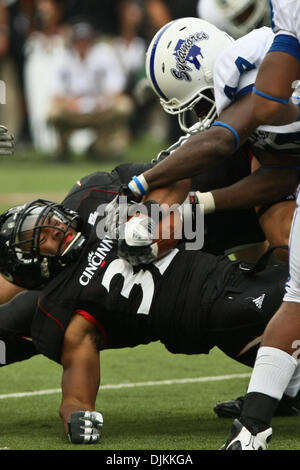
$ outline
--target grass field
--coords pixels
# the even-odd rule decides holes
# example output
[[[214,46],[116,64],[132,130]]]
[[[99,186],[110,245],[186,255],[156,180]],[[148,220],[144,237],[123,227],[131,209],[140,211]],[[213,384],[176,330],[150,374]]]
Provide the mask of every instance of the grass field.
[[[219,351],[215,350],[208,356],[194,356],[170,355],[159,342],[150,345],[116,351],[104,351],[101,355],[101,369],[102,383],[97,402],[97,409],[103,413],[104,423],[101,443],[94,446],[76,446],[76,450],[214,450],[220,447],[227,435],[232,421],[217,418],[213,411],[213,406],[217,402],[244,394],[248,383],[251,370],[226,357]],[[21,450],[70,450],[75,448],[65,438],[58,413],[61,397],[60,392],[61,368],[46,358],[38,356],[24,362],[1,368],[0,373],[0,449]],[[36,197],[56,196],[59,201],[78,178],[95,170],[111,170],[117,162],[103,165],[87,163],[78,157],[68,165],[55,164],[31,152],[17,153],[13,159],[2,158],[0,162],[1,187],[0,198],[0,210]],[[275,418],[273,422],[274,434],[271,449],[300,450],[299,418]],[[162,146],[142,140],[130,148],[127,157],[128,161],[149,161]]]

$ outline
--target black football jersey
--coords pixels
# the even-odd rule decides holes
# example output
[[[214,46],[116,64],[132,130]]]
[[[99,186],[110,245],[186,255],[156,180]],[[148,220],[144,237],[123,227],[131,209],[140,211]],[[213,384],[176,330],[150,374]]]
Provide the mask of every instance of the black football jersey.
[[[217,258],[212,255],[199,252],[173,250],[166,256],[150,265],[134,268],[127,261],[118,258],[116,242],[106,236],[98,237],[103,231],[99,230],[104,220],[98,214],[97,209],[103,200],[103,191],[91,190],[85,194],[80,206],[80,211],[85,211],[85,234],[87,238],[84,248],[78,260],[67,267],[43,289],[38,301],[38,306],[32,326],[32,336],[38,351],[59,362],[64,333],[73,315],[78,314],[83,315],[95,325],[100,333],[102,340],[101,348],[114,348],[131,347],[160,339],[170,350],[188,353],[201,351],[200,335],[202,322],[201,315],[205,316],[208,306],[214,295],[215,283],[211,281],[210,276],[218,271],[217,266],[225,262],[225,267],[230,266],[230,261]],[[111,197],[111,193],[104,193],[105,197]],[[209,289],[203,287],[210,282]]]

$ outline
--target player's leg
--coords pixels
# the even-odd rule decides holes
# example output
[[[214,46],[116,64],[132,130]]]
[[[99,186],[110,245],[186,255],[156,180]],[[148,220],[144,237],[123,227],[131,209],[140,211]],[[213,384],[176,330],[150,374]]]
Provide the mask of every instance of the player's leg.
[[[249,366],[253,366],[254,364],[257,352],[265,327],[274,313],[280,306],[284,292],[285,281],[288,273],[287,267],[283,266],[271,266],[256,274],[251,274],[244,271],[236,265],[229,282],[224,288],[223,292],[214,303],[207,321],[207,331],[214,344],[226,354],[236,360]]]
[[[35,291],[19,293],[12,301],[4,305],[0,306],[0,365],[3,366],[30,358],[38,353],[30,337],[31,323],[35,312],[38,295]]]
[[[290,278],[287,285],[283,303],[269,323],[266,329],[261,346],[258,352],[254,368],[245,399],[239,426],[235,423],[225,446],[226,449],[234,449],[243,448],[246,435],[254,436],[269,429],[271,421],[279,401],[295,373],[298,374],[298,359],[297,355],[300,342],[300,252],[299,248],[300,232],[299,193],[298,191],[297,204],[292,226],[290,242]]]

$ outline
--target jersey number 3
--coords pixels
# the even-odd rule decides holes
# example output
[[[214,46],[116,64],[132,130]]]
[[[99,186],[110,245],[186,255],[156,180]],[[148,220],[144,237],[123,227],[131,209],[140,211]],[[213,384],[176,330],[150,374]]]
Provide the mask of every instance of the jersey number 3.
[[[114,259],[109,265],[102,279],[102,284],[109,293],[110,283],[114,276],[119,275],[123,276],[123,284],[120,295],[128,299],[131,291],[135,285],[139,285],[142,290],[142,299],[137,311],[138,314],[143,314],[148,315],[149,313],[153,298],[155,287],[153,276],[150,271],[141,269],[138,272],[134,273],[133,267],[126,260],[120,259]],[[162,276],[179,250],[175,249],[160,260],[153,263],[153,264]]]
[[[150,271],[139,270],[137,273],[134,273],[133,268],[127,261],[121,259],[117,259],[111,262],[104,275],[102,281],[102,285],[109,291],[111,279],[117,274],[121,274],[124,280],[120,295],[126,298],[129,298],[130,293],[134,285],[140,285],[143,293],[142,300],[137,311],[138,314],[148,314],[151,306],[154,292],[154,280]]]

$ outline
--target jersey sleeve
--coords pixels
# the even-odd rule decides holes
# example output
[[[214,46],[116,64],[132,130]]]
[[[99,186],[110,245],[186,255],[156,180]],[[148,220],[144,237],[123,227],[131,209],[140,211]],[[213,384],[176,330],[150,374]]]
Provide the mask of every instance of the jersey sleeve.
[[[273,30],[275,34],[287,34],[299,39],[300,37],[300,4],[299,0],[270,0],[270,7],[271,25]]]
[[[269,52],[284,52],[293,56],[300,61],[300,2],[297,0],[270,0],[271,11],[271,26],[276,36]]]
[[[216,107],[218,115],[234,102],[251,91],[255,81],[259,67],[264,56],[271,46],[274,36],[270,28],[263,27],[250,33],[236,41],[224,51],[222,55],[217,59],[214,69],[214,83]]]

